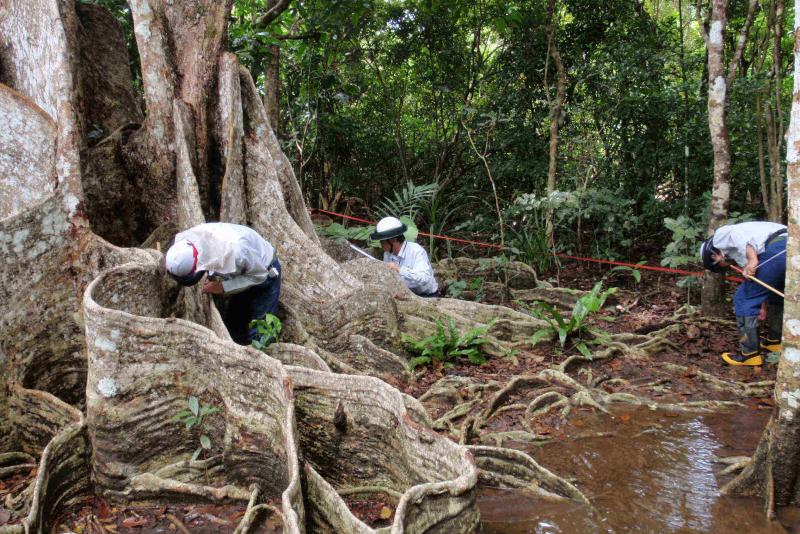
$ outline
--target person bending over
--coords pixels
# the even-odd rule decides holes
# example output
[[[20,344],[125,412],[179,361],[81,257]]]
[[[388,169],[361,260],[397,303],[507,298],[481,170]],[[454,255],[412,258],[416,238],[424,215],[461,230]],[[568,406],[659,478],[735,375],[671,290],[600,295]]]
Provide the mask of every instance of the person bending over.
[[[391,269],[398,273],[404,284],[414,293],[423,297],[438,297],[438,286],[426,251],[417,243],[406,241],[404,236],[407,226],[395,217],[385,217],[378,222],[375,232],[369,237],[373,240],[380,241],[384,254],[383,261]]]
[[[747,222],[719,227],[701,246],[700,255],[705,269],[719,273],[733,262],[739,265],[745,275],[754,277],[782,292],[785,282],[787,229],[785,225],[769,222]],[[747,279],[741,283],[734,296],[734,308],[739,335],[739,352],[722,353],[723,360],[731,365],[763,365],[763,359],[760,349],[772,352],[780,352],[783,314],[783,298],[757,283]],[[758,329],[760,320],[766,320],[767,334],[759,341]]]
[[[272,245],[254,230],[245,226],[228,223],[204,223],[177,234],[174,243],[166,253],[166,271],[182,286],[193,286],[206,276],[202,291],[209,294],[229,295],[224,321],[233,340],[238,344],[247,345],[257,336],[257,329],[249,327],[250,320],[263,319],[266,314],[276,314],[278,310],[281,266]]]

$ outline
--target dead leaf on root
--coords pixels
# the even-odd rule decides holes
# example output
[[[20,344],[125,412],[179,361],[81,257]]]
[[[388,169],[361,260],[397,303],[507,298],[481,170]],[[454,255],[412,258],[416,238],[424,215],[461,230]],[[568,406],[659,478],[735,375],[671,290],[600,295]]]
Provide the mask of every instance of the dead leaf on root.
[[[689,325],[686,329],[686,334],[687,338],[692,339],[698,338],[701,334],[700,330],[697,326],[693,325]]]
[[[4,508],[0,508],[0,526],[4,525],[10,520],[11,516],[11,512],[7,510]]]
[[[129,517],[122,521],[122,526],[126,528],[131,528],[138,527],[146,525],[149,521],[144,517],[133,516]]]

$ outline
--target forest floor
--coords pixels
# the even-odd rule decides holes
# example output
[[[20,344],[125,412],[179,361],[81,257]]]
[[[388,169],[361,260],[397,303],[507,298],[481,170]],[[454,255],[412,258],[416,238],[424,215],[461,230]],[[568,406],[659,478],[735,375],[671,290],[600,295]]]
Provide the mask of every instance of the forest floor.
[[[720,353],[738,348],[733,314],[721,321],[705,318],[697,312],[675,316],[687,302],[687,290],[676,285],[680,277],[644,271],[639,283],[626,271],[611,273],[608,267],[572,263],[559,272],[539,277],[558,287],[589,290],[602,278],[604,287],[619,287],[617,298],[591,317],[588,326],[613,336],[622,334],[661,335],[669,342],[645,354],[624,353],[595,361],[581,360],[567,369],[558,365],[579,352],[570,340],[562,348],[558,341],[540,342],[509,357],[491,358],[482,366],[459,361],[451,367],[437,364],[417,370],[408,382],[394,385],[425,403],[437,430],[462,443],[503,446],[528,451],[544,466],[569,479],[586,494],[600,512],[601,519],[571,507],[559,508],[521,497],[519,492],[482,493],[481,506],[485,532],[533,532],[548,524],[560,532],[611,531],[661,531],[668,530],[736,532],[743,526],[751,532],[781,532],[797,522],[796,512],[781,524],[765,522],[757,498],[747,503],[727,501],[717,491],[736,471],[725,471],[724,457],[750,457],[774,406],[772,391],[777,368],[775,355],[766,355],[763,367],[732,367],[723,362]],[[519,378],[552,377],[553,369],[565,372],[550,384]],[[525,311],[520,304],[492,302]],[[604,345],[588,345],[592,353],[599,353]],[[625,398],[636,398],[640,405],[624,403]],[[731,297],[737,283],[727,282]]]
[[[447,367],[439,363],[417,369],[409,381],[394,381],[393,385],[422,401],[435,423],[435,428],[455,441],[472,444],[499,445],[525,450],[585,491],[594,504],[602,503],[609,478],[621,468],[637,451],[625,450],[626,444],[658,450],[659,440],[687,436],[676,448],[695,449],[698,442],[690,435],[699,420],[715,430],[720,442],[715,455],[750,455],[773,407],[772,387],[777,365],[770,360],[760,367],[732,367],[721,361],[720,352],[736,349],[737,334],[732,315],[727,321],[708,320],[697,314],[676,319],[673,315],[687,303],[687,290],[676,286],[679,277],[643,271],[639,283],[626,271],[611,273],[607,267],[573,264],[540,277],[558,287],[589,290],[602,278],[605,287],[619,287],[616,298],[589,319],[588,326],[612,336],[619,334],[650,335],[670,326],[667,345],[646,356],[617,355],[596,361],[579,361],[551,384],[520,382],[519,387],[510,387],[518,377],[540,377],[579,352],[573,342],[543,341],[507,357],[491,357],[483,366],[461,361]],[[98,533],[145,532],[229,532],[244,513],[244,507],[197,505],[174,507],[116,508],[99,499],[90,499],[65,510],[54,532]],[[499,515],[507,519],[522,508],[579,519],[572,525],[560,524],[565,532],[595,531],[599,524],[578,514],[518,501],[519,495],[483,493],[482,514],[490,519]],[[347,500],[352,512],[374,528],[390,524],[395,503],[369,498]],[[33,471],[0,481],[0,526],[9,521],[14,496],[37,472]],[[738,418],[734,423],[717,414],[729,407],[691,408],[689,402],[724,401],[734,403]],[[684,492],[684,487],[663,488],[646,473],[646,483],[662,497],[671,491]],[[652,403],[638,406],[608,401],[616,393]],[[617,490],[616,502],[609,505],[619,507],[639,498]],[[716,505],[719,516],[741,525],[743,520]],[[258,531],[266,533],[279,531],[279,524],[269,521]],[[599,457],[609,466],[602,482],[589,480],[603,470]],[[520,303],[489,302],[527,311]],[[518,530],[493,529],[490,522],[485,524],[487,532],[514,532]],[[588,345],[593,353],[603,350],[602,344]],[[711,524],[719,531],[729,531],[717,521]],[[665,524],[654,522],[650,527],[659,531]],[[623,532],[629,528],[626,523],[615,523]],[[724,467],[718,467],[711,475],[716,478]],[[583,455],[592,454],[591,468]],[[731,296],[737,284],[729,283]],[[757,384],[752,390],[742,384]],[[609,449],[619,449],[616,457]]]

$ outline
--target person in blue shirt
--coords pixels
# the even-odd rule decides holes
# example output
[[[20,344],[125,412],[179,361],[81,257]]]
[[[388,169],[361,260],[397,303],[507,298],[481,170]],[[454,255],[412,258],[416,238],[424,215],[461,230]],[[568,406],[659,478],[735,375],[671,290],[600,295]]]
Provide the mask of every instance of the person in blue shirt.
[[[404,235],[408,227],[395,217],[385,217],[378,222],[375,232],[369,237],[373,240],[380,241],[384,254],[383,261],[391,269],[398,273],[404,284],[414,293],[423,297],[438,297],[438,286],[426,251],[417,243],[406,241]]]
[[[713,236],[704,241],[700,248],[700,254],[704,267],[713,272],[720,272],[732,263],[738,264],[746,276],[754,277],[782,292],[785,282],[787,227],[777,223],[755,221],[723,226],[716,230]],[[759,349],[775,353],[782,349],[781,342],[783,314],[783,298],[756,282],[747,279],[741,283],[734,296],[734,307],[739,335],[739,353],[727,352],[722,354],[723,360],[731,365],[762,365],[764,361]],[[759,344],[758,328],[760,320],[766,320],[767,332]]]

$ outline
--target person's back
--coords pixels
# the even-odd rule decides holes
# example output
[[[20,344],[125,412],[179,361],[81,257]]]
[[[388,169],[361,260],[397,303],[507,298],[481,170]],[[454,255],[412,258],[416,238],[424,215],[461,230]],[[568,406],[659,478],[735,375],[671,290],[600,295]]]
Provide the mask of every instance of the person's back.
[[[257,330],[248,326],[252,320],[263,319],[266,314],[276,314],[278,310],[281,266],[270,243],[251,228],[237,224],[215,222],[200,224],[176,235],[175,243],[170,247],[165,257],[167,272],[179,283],[186,286],[194,285],[206,274],[208,279],[203,286],[202,292],[217,295],[228,295],[227,308],[224,319],[232,338],[239,344],[248,344],[257,336]]]

